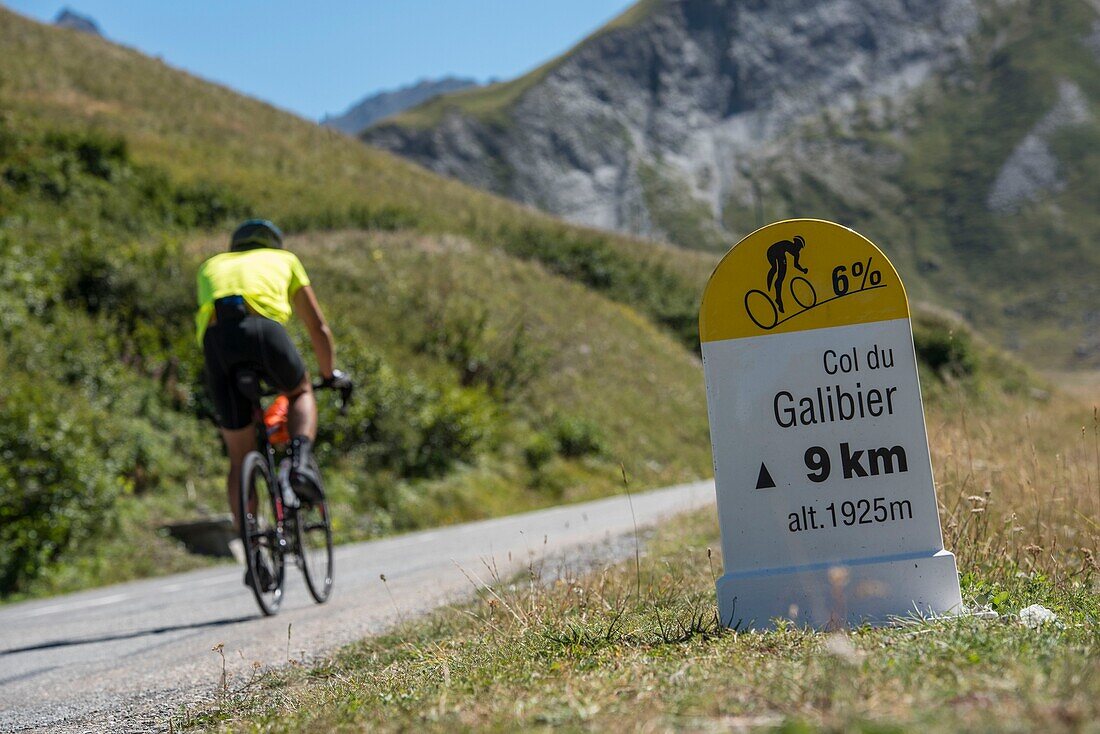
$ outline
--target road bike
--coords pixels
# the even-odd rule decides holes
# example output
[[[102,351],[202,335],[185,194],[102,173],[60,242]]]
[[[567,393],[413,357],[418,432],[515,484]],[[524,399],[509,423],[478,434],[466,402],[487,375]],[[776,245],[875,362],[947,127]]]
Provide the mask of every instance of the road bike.
[[[818,298],[816,290],[810,281],[803,277],[797,276],[791,279],[788,286],[790,295],[801,309],[790,314],[789,310],[781,312],[776,303],[769,293],[756,289],[749,290],[744,296],[744,304],[746,312],[751,320],[760,328],[766,330],[772,329],[782,322],[818,305]],[[780,318],[780,313],[784,313],[784,318]]]
[[[295,495],[290,484],[290,458],[286,456],[277,462],[279,450],[269,439],[264,420],[263,397],[274,396],[276,392],[261,386],[259,375],[252,370],[241,370],[236,377],[238,388],[251,401],[258,448],[246,454],[242,467],[239,501],[240,534],[248,570],[248,580],[259,607],[266,617],[276,614],[282,602],[287,561],[292,558],[302,571],[309,592],[317,603],[324,603],[330,597],[334,576],[331,519],[323,487],[317,485],[314,499],[310,500]],[[313,385],[314,390],[330,389],[339,390],[341,416],[346,413],[352,390],[350,385],[338,388],[319,382]],[[320,480],[320,473],[315,459],[311,457],[312,473]]]

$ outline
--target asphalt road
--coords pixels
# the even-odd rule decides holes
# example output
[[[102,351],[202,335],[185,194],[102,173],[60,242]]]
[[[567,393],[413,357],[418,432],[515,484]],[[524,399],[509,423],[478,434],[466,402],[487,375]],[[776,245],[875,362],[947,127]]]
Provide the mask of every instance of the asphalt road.
[[[167,719],[185,706],[215,697],[221,686],[222,659],[210,648],[222,642],[231,687],[251,676],[254,661],[266,666],[285,664],[288,658],[306,659],[385,628],[399,620],[473,593],[479,581],[490,582],[489,566],[505,579],[540,557],[582,561],[595,553],[632,554],[634,520],[642,528],[678,513],[714,503],[713,482],[707,481],[638,494],[611,498],[339,547],[336,556],[336,583],[333,597],[323,607],[313,603],[296,569],[288,569],[289,584],[279,616],[262,618],[237,566],[225,566],[31,602],[0,607],[0,731],[147,731],[167,728]]]

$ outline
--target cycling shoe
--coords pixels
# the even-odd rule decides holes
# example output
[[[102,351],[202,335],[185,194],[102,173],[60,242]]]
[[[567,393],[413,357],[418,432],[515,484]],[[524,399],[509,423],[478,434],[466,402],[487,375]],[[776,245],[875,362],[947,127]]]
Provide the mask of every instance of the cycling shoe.
[[[258,570],[261,591],[266,592],[270,592],[275,590],[277,586],[276,579],[271,570],[260,555],[257,553],[255,560],[255,564]],[[252,574],[252,568],[247,568],[244,577],[244,585],[251,588],[253,587]]]
[[[317,471],[316,463],[312,456],[312,442],[307,436],[297,436],[292,439],[290,450],[291,459],[290,476],[290,482],[294,492],[303,502],[310,503],[318,501],[322,498],[320,477]]]

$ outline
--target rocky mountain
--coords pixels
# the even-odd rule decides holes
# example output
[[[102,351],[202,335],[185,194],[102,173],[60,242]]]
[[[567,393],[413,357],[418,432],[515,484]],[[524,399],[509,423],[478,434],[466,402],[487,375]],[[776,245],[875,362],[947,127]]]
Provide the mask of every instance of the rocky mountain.
[[[352,135],[358,134],[377,121],[398,113],[444,94],[478,86],[476,79],[449,77],[433,80],[422,80],[415,84],[367,96],[347,109],[343,114],[324,117],[320,123]]]
[[[65,28],[100,36],[103,35],[94,19],[88,16],[80,14],[68,8],[63,8],[58,14],[54,20],[54,25]]]
[[[670,240],[685,247],[719,251],[764,222],[788,216],[819,216],[855,226],[886,246],[918,297],[950,306],[1011,347],[1049,365],[1100,365],[1100,221],[1094,204],[1100,187],[1093,146],[1100,142],[1100,16],[1095,2],[1078,0],[643,0],[568,52],[521,79],[438,98],[364,131],[363,140],[414,159],[429,168],[588,225]]]

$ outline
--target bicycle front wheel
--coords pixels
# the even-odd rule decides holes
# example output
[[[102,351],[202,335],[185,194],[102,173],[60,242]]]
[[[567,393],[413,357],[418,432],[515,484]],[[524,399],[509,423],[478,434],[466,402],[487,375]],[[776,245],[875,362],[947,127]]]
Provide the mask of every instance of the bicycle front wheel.
[[[242,467],[239,515],[242,519],[240,533],[245,553],[249,582],[259,607],[265,616],[275,615],[281,605],[285,573],[284,546],[279,530],[280,515],[278,504],[281,500],[264,457],[258,452],[253,451],[247,455]]]
[[[329,513],[323,487],[318,487],[318,498],[314,501],[302,501],[301,506],[296,513],[296,521],[298,540],[298,549],[304,578],[311,595],[317,603],[325,603],[331,594],[334,572],[332,533]],[[320,472],[315,460],[311,458],[311,466],[315,476],[320,477]]]

